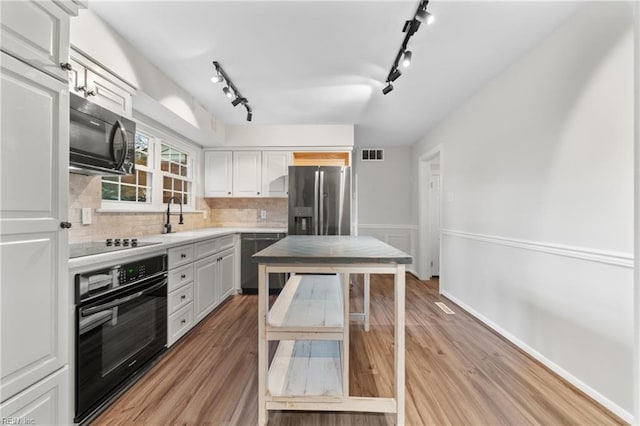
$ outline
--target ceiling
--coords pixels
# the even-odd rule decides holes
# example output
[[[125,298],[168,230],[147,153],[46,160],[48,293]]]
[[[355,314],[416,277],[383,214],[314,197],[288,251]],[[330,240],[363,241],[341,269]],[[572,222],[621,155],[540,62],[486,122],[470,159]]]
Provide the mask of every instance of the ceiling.
[[[246,110],[240,106],[235,109],[221,91],[222,85],[212,85],[213,60],[220,62],[238,89],[248,100],[254,112],[252,124],[355,124],[356,144],[363,146],[388,146],[412,144],[490,79],[550,33],[582,5],[576,2],[468,1],[432,1],[427,9],[437,17],[433,25],[423,25],[408,43],[413,55],[412,64],[394,84],[395,89],[385,97],[380,91],[403,39],[402,26],[414,15],[418,1],[113,1],[91,0],[90,8],[217,117],[227,124],[246,124]]]

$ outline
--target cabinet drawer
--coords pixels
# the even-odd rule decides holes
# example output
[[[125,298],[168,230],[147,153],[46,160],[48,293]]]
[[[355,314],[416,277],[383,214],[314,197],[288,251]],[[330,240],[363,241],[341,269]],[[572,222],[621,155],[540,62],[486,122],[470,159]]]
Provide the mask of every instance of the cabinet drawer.
[[[195,255],[196,259],[200,259],[215,254],[219,250],[218,245],[218,239],[217,238],[208,240],[195,244]]]
[[[217,240],[219,240],[219,244],[218,249],[220,251],[234,246],[234,239],[235,241],[234,235],[227,235],[229,236],[222,237]]]
[[[170,346],[191,329],[193,325],[193,303],[189,303],[184,307],[168,317],[168,345]]]
[[[193,281],[193,264],[189,264],[170,271],[169,270],[168,277],[168,291],[171,292],[179,288],[192,281]]]
[[[193,283],[190,283],[168,294],[168,312],[170,315],[179,310],[183,307],[189,304],[193,299]]]
[[[171,269],[192,262],[194,259],[194,249],[193,245],[186,245],[184,246],[176,247],[168,250],[168,268]]]

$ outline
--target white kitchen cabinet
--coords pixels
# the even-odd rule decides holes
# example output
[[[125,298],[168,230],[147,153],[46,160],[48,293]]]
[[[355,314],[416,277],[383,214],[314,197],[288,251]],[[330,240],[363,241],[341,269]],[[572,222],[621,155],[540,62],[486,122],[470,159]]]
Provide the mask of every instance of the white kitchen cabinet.
[[[218,303],[220,303],[233,293],[235,278],[235,254],[233,248],[221,253],[219,257],[218,268],[218,282],[217,280],[218,287],[217,291],[218,295]]]
[[[205,181],[204,185],[205,193],[205,197],[231,197],[233,189],[233,156],[231,151],[206,151],[204,154],[204,171]]]
[[[262,153],[259,151],[235,151],[233,154],[233,197],[260,197],[262,190],[261,184],[262,176]]]
[[[291,152],[283,151],[264,151],[262,154],[262,195],[266,197],[287,197],[288,193],[288,168],[291,163]]]
[[[71,92],[120,115],[128,117],[132,117],[132,110],[133,96],[135,89],[103,68],[94,63],[77,52],[72,49],[70,62],[72,68],[68,74],[69,86]]]
[[[69,61],[69,15],[52,1],[43,1],[29,0],[27,1],[0,1],[1,30],[0,45],[2,50],[24,61],[33,67],[63,81],[67,81],[67,71],[60,66]]]
[[[12,397],[65,366],[68,361],[68,332],[70,319],[68,315],[68,234],[61,226],[67,222],[69,139],[69,96],[66,84],[2,52],[0,74],[2,91],[0,124],[2,149],[0,165],[4,179],[0,182],[0,237],[2,294],[0,310],[0,394],[3,401]],[[3,12],[6,2],[2,2]],[[3,36],[5,22],[3,17]]]
[[[0,417],[4,424],[62,425],[71,423],[68,415],[69,397],[69,381],[68,367],[61,369],[34,385],[8,400],[0,404]]]
[[[195,320],[198,322],[211,312],[216,307],[218,300],[217,287],[219,259],[214,255],[195,262],[194,266],[195,276],[194,274],[195,296]]]
[[[175,247],[168,250],[168,286],[167,309],[168,316],[167,331],[167,341],[169,348],[193,327],[194,323],[193,284],[194,286],[194,247],[192,243],[184,246]]]

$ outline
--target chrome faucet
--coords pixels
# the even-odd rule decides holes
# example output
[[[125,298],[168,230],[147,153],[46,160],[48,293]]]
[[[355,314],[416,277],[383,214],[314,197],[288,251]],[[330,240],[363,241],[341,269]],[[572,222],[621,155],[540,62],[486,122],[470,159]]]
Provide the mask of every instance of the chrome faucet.
[[[166,223],[164,224],[165,232],[166,233],[173,233],[172,228],[172,226],[170,222],[170,205],[172,200],[177,200],[180,206],[179,225],[184,225],[183,218],[182,203],[180,198],[175,196],[168,198],[167,206],[167,210]]]

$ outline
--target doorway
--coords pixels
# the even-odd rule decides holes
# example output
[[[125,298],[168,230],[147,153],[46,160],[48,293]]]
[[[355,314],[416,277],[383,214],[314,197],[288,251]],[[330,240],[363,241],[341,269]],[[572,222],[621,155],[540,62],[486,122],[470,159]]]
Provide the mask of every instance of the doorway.
[[[427,280],[434,276],[441,276],[441,224],[442,202],[441,191],[443,179],[443,156],[442,147],[439,145],[419,158],[419,253],[418,270],[420,279]]]

